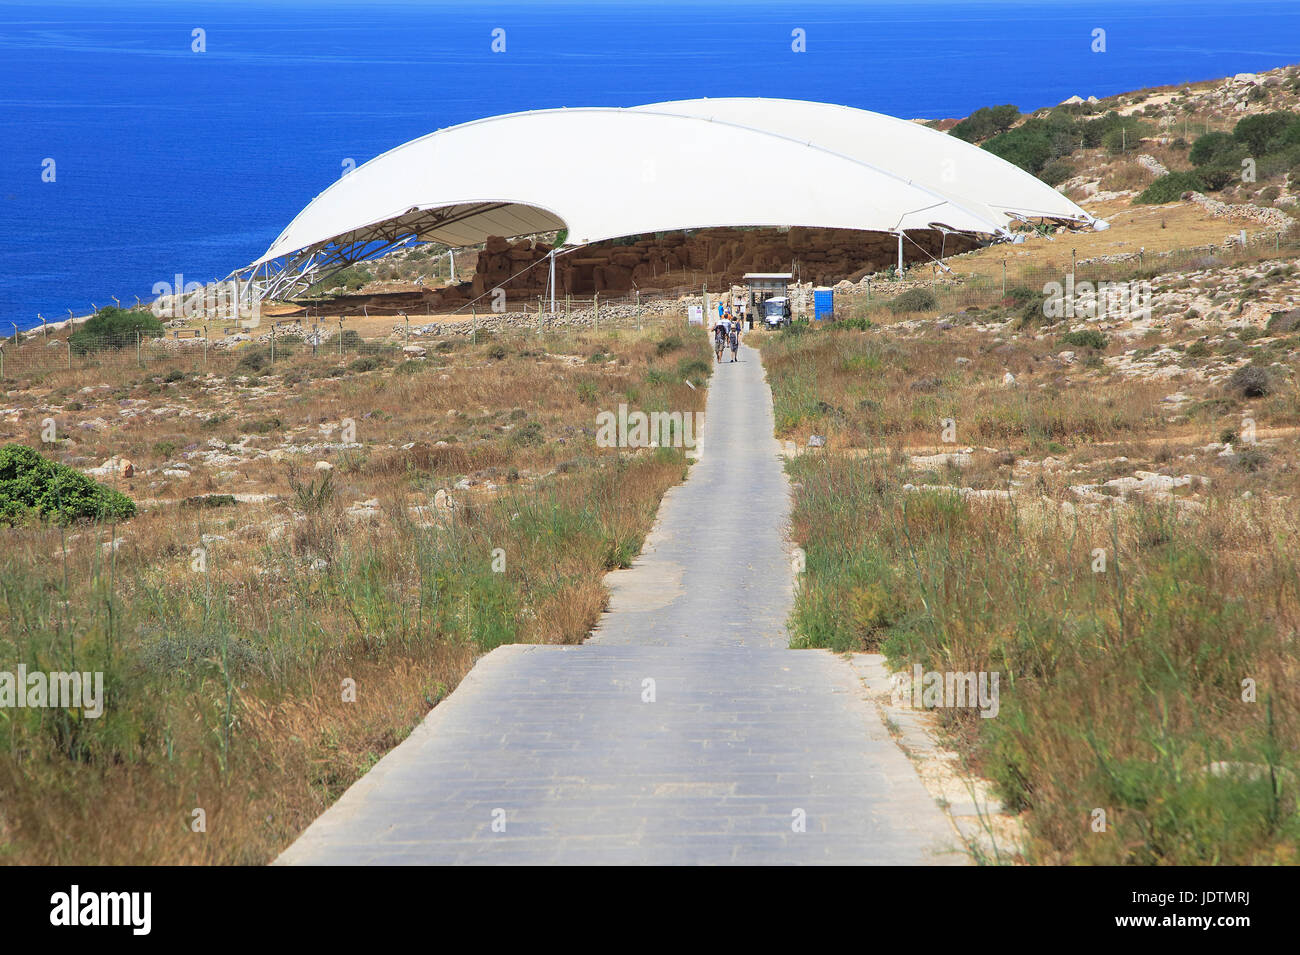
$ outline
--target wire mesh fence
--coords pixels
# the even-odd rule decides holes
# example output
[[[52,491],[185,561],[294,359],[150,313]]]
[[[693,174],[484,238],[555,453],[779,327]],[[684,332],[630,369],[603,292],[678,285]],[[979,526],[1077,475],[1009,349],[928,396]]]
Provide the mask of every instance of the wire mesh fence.
[[[1248,237],[1247,241],[1161,251],[1138,250],[1079,259],[1063,248],[1058,257],[1070,259],[1058,265],[1033,265],[1016,263],[1010,255],[992,269],[982,263],[981,272],[968,271],[958,259],[948,260],[956,275],[911,273],[902,281],[891,279],[863,282],[858,301],[869,307],[883,303],[904,290],[919,286],[929,287],[942,310],[995,306],[1019,288],[1045,295],[1052,283],[1082,287],[1147,280],[1158,286],[1160,275],[1178,272],[1239,267],[1277,258],[1300,257],[1300,233],[1293,229],[1289,233],[1273,232]]]
[[[0,342],[0,381],[11,387],[17,382],[67,374],[71,378],[91,370],[107,373],[259,373],[287,362],[310,359],[343,367],[368,356],[397,360],[455,349],[458,344],[481,344],[498,336],[539,335],[586,329],[595,331],[642,328],[668,320],[670,314],[684,313],[676,303],[640,301],[634,296],[559,300],[553,313],[547,298],[526,311],[505,311],[455,317],[385,316],[381,327],[370,321],[365,335],[341,322],[313,322],[296,319],[267,322],[252,328],[209,326],[204,329],[169,329],[162,335],[134,332],[127,335],[74,335],[37,330]]]

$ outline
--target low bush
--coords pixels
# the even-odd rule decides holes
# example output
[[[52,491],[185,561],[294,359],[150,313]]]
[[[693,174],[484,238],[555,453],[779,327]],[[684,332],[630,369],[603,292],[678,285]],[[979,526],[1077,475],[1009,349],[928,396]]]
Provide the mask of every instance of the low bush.
[[[1076,171],[1071,164],[1063,160],[1057,159],[1045,164],[1038,174],[1038,178],[1049,185],[1056,186],[1074,176]]]
[[[1185,192],[1204,190],[1205,184],[1196,172],[1171,172],[1157,179],[1134,199],[1135,202],[1145,204],[1160,204],[1178,201]]]
[[[1209,132],[1197,138],[1191,148],[1188,159],[1195,165],[1200,166],[1207,165],[1233,153],[1239,146],[1231,134],[1220,132]]]
[[[233,506],[237,503],[233,495],[227,494],[209,494],[193,496],[182,499],[180,507],[187,508],[206,509]]]
[[[668,354],[670,352],[682,349],[684,346],[680,336],[674,335],[669,335],[657,342],[655,349],[656,355],[661,356]]]
[[[268,368],[271,363],[271,355],[269,346],[246,346],[241,352],[235,367],[237,372],[252,374],[257,374]]]
[[[114,521],[128,519],[135,514],[135,503],[125,495],[96,482],[75,469],[46,458],[30,447],[18,443],[0,447],[0,524],[19,523],[33,516],[56,523],[67,524],[84,520]]]
[[[923,287],[919,287],[905,291],[888,302],[888,307],[892,313],[898,314],[912,312],[932,311],[938,308],[938,301],[932,290]]]
[[[678,365],[678,374],[684,379],[703,379],[708,377],[711,371],[711,365],[707,361],[700,359],[682,359]]]
[[[872,321],[863,314],[856,313],[842,320],[837,323],[839,328],[845,330],[865,331],[873,327]]]
[[[1104,334],[1094,329],[1083,329],[1069,332],[1061,336],[1062,343],[1073,346],[1102,350],[1108,345],[1108,339]]]
[[[136,345],[138,338],[149,338],[161,336],[164,332],[161,322],[148,311],[127,310],[116,307],[107,307],[100,310],[69,336],[69,346],[73,354],[84,355],[105,349],[131,347]]]
[[[540,446],[544,441],[544,433],[542,425],[535,421],[530,421],[523,424],[513,431],[509,439],[514,445],[529,447]]]
[[[1254,365],[1247,365],[1236,370],[1229,379],[1228,388],[1247,398],[1265,397],[1273,391],[1273,382],[1267,369]]]
[[[1266,327],[1267,332],[1273,334],[1288,334],[1300,329],[1300,309],[1291,309],[1291,310],[1272,313]]]

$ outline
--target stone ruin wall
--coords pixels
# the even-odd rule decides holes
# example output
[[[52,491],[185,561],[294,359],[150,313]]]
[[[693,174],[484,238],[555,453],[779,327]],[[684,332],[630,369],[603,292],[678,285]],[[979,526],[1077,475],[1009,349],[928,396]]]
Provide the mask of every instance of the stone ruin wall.
[[[738,284],[746,272],[798,272],[800,280],[826,286],[845,279],[856,282],[866,275],[893,267],[897,256],[897,239],[891,235],[850,230],[794,227],[786,231],[774,229],[706,229],[687,235],[676,231],[659,238],[640,238],[628,244],[611,241],[584,247],[556,258],[557,294],[588,296],[594,292],[622,295],[636,289],[651,295],[696,283],[700,273],[707,274],[709,284],[720,287]],[[534,296],[544,292],[549,268],[543,261],[552,248],[541,241],[523,240],[514,243],[493,236],[479,257],[470,295],[475,296],[502,285],[510,292]],[[937,258],[942,248],[946,256],[977,247],[971,239],[950,235],[945,243],[937,231],[909,232],[904,244],[905,263],[915,264],[923,255],[917,244]],[[510,278],[534,262],[539,263],[514,279]]]
[[[843,280],[858,282],[866,275],[891,269],[896,262],[897,240],[892,235],[859,231],[795,227],[785,231],[774,229],[707,229],[687,235],[676,232],[623,244],[613,241],[580,248],[556,259],[557,294],[588,298],[595,292],[621,296],[639,288],[644,297],[678,293],[703,281],[718,292],[741,284],[745,272],[797,272],[801,284],[832,285]],[[366,307],[369,314],[421,314],[466,308],[473,299],[480,300],[479,312],[489,312],[491,304],[484,294],[501,285],[507,290],[511,308],[534,300],[545,291],[549,266],[543,261],[552,247],[538,240],[511,241],[494,236],[478,254],[474,280],[445,287],[371,291],[313,301],[313,312],[322,315],[347,314]],[[951,255],[977,247],[973,240],[950,235],[945,243],[938,232],[913,231],[904,243],[905,263],[913,266],[925,258],[917,244],[933,255]],[[511,281],[506,281],[533,263],[538,263]]]

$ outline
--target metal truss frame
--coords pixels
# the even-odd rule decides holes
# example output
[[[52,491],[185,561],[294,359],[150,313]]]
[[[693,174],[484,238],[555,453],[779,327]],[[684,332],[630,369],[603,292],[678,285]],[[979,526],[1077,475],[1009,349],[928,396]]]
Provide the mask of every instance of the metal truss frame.
[[[352,265],[419,242],[439,230],[471,217],[499,210],[513,204],[493,202],[425,210],[414,208],[400,216],[317,243],[280,258],[236,270],[227,278],[240,284],[242,298],[251,306],[266,300],[288,300],[305,291],[313,285]]]

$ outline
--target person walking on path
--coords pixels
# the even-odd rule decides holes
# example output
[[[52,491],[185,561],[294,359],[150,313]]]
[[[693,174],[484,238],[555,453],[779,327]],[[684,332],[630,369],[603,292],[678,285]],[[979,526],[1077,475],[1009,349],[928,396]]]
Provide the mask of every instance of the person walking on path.
[[[721,320],[713,327],[715,353],[717,362],[721,364],[723,352],[728,340],[728,330]]]
[[[732,355],[731,362],[735,362],[738,360],[737,355],[740,342],[741,333],[739,323],[735,323],[731,328],[729,336],[729,343]]]

